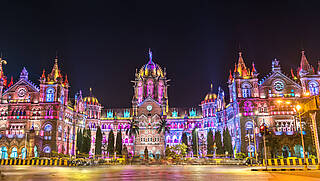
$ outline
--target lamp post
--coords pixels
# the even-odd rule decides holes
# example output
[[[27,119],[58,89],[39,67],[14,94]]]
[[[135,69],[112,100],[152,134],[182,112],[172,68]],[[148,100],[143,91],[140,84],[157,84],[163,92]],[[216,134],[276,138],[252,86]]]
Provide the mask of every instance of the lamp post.
[[[27,152],[28,154],[27,149],[27,131],[25,131],[25,152],[26,156],[25,154],[25,159],[27,159]]]
[[[319,144],[318,131],[316,120],[316,112],[312,113],[310,113],[310,116],[312,120],[313,128],[314,139],[317,155],[318,161],[319,159],[320,161],[320,148]],[[317,166],[316,168],[319,170],[320,170],[320,166],[319,160]]]
[[[256,162],[258,161],[258,158],[256,144],[256,140],[255,129],[255,125],[254,120],[252,120],[253,124],[253,129],[254,143],[255,154]]]
[[[302,145],[303,149],[304,165],[304,169],[307,169],[307,166],[305,154],[305,149],[303,136],[302,127],[301,114],[300,109],[301,111],[301,107],[302,106],[298,105],[296,107],[296,111],[297,109],[300,125],[300,130]]]

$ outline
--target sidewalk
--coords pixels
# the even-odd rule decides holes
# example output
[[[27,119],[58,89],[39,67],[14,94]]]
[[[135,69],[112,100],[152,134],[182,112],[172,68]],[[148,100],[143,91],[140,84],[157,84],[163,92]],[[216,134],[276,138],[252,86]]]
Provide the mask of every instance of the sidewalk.
[[[308,165],[307,170],[304,169],[304,166],[300,165],[296,166],[269,166],[268,165],[267,170],[265,166],[255,166],[251,167],[251,171],[306,171],[309,170],[317,171],[316,169],[316,165]],[[248,168],[250,168],[249,166]]]

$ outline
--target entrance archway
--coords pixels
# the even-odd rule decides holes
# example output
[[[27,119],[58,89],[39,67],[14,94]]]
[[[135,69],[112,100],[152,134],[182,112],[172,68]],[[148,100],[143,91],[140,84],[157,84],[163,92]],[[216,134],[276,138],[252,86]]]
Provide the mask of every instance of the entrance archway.
[[[288,146],[283,146],[282,149],[282,155],[285,159],[286,158],[291,156],[290,150]]]
[[[302,158],[303,158],[303,149],[301,145],[295,145],[294,148],[295,156]]]
[[[17,148],[15,147],[13,147],[11,151],[11,153],[10,157],[13,158],[17,158],[18,157]]]
[[[22,148],[21,153],[21,157],[22,159],[26,159],[26,148],[24,148],[26,147]]]
[[[8,155],[7,148],[4,146],[2,146],[0,150],[0,159],[8,159]]]

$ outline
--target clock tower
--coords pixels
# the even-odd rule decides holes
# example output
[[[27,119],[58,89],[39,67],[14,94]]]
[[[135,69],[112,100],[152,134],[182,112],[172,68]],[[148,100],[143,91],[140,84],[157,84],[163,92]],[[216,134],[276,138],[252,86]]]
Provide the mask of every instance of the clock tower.
[[[157,129],[159,125],[160,120],[164,118],[168,111],[167,85],[166,73],[159,65],[153,62],[152,57],[152,53],[149,49],[149,59],[148,63],[141,67],[140,72],[136,71],[134,83],[134,94],[132,102],[133,106],[133,118],[138,122],[139,128],[139,133],[135,140],[135,154],[139,155],[140,154],[144,155],[145,148],[147,148],[149,156],[150,157],[156,156],[157,157],[164,155],[165,142],[165,137],[164,133],[158,133]]]

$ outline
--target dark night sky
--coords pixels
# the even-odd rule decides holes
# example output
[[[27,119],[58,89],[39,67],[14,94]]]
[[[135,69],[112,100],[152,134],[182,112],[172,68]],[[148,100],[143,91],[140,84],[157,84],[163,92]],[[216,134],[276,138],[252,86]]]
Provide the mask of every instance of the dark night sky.
[[[60,57],[59,65],[62,69],[63,73],[67,73],[71,84],[71,96],[81,88],[87,95],[89,87],[93,88],[95,95],[105,107],[130,107],[133,91],[130,81],[134,79],[135,69],[140,67],[147,62],[147,48],[152,48],[155,62],[167,69],[168,78],[172,80],[169,89],[169,105],[178,107],[197,106],[209,90],[211,81],[216,89],[219,84],[226,90],[226,85],[229,69],[233,69],[239,47],[242,51],[247,65],[254,61],[261,75],[265,75],[271,68],[271,59],[277,58],[288,74],[291,67],[296,69],[300,58],[300,50],[304,48],[310,63],[315,65],[320,56],[320,22],[319,5],[314,1],[293,0],[281,1],[207,1],[135,1],[131,0],[109,1],[48,1],[0,1],[1,13],[0,48],[8,63],[5,67],[5,72],[9,78],[12,74],[16,80],[23,66],[29,71],[29,76],[37,84],[43,68],[51,70],[56,49]]]

